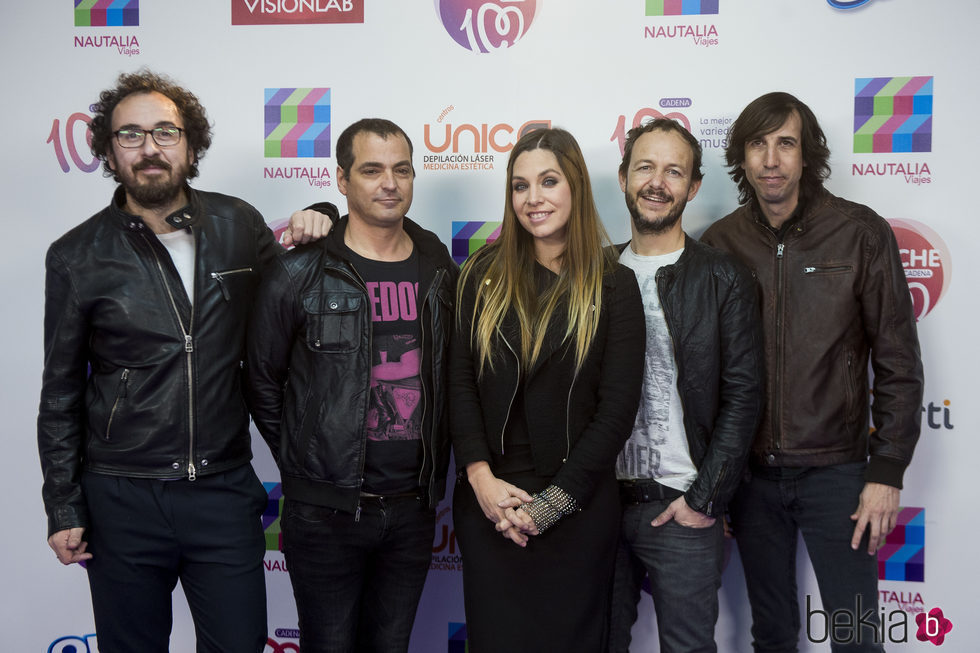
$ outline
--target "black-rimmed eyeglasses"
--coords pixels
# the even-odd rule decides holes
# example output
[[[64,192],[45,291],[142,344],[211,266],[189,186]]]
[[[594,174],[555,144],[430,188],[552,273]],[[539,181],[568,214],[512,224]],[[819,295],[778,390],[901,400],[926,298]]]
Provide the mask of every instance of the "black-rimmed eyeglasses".
[[[181,136],[183,129],[176,127],[171,126],[167,127],[157,127],[150,130],[146,130],[134,128],[121,129],[114,132],[117,143],[124,148],[136,148],[140,147],[144,144],[147,133],[151,135],[153,141],[157,146],[164,147],[174,146],[180,142]]]

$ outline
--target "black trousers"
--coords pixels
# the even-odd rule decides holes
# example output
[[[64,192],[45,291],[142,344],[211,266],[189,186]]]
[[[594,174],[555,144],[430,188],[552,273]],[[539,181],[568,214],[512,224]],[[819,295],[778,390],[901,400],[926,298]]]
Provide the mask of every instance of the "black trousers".
[[[179,580],[186,595],[195,626],[198,652],[261,652],[265,648],[267,627],[264,570],[264,541],[260,518],[268,498],[250,464],[229,471],[199,478],[195,481],[142,479],[85,473],[81,481],[91,517],[91,526],[85,534],[93,558],[86,564],[93,604],[99,650],[103,653],[167,653],[172,625],[172,592]]]

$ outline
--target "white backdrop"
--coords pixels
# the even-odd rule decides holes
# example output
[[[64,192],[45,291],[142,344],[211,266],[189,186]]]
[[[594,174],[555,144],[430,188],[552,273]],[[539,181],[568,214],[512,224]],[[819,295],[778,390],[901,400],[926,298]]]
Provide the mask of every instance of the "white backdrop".
[[[84,131],[89,106],[119,73],[145,66],[169,74],[199,95],[215,126],[214,145],[203,161],[196,187],[243,196],[275,223],[296,208],[324,199],[346,206],[334,185],[333,144],[341,129],[364,115],[385,116],[400,124],[413,139],[418,173],[412,217],[451,243],[454,223],[500,220],[507,151],[525,123],[549,122],[575,133],[585,152],[602,215],[614,240],[626,239],[629,225],[615,174],[620,155],[618,136],[636,120],[660,112],[685,121],[705,145],[705,183],[685,215],[685,228],[694,235],[735,207],[736,190],[722,168],[723,130],[747,102],[771,89],[791,91],[813,107],[831,142],[831,191],[871,206],[893,223],[907,250],[914,296],[929,300],[919,325],[927,378],[922,436],[902,494],[902,505],[924,510],[924,581],[911,581],[914,565],[899,565],[881,585],[884,609],[918,612],[940,607],[953,624],[943,651],[974,651],[980,628],[971,618],[980,572],[975,551],[975,462],[980,456],[971,386],[979,354],[968,324],[978,316],[975,291],[980,279],[970,264],[978,232],[971,158],[977,148],[974,110],[979,104],[973,33],[980,22],[980,5],[972,1],[874,0],[848,10],[825,0],[683,0],[689,15],[663,16],[655,0],[237,0],[101,1],[128,10],[137,23],[104,27],[77,25],[73,8],[63,1],[6,3],[1,40],[5,150],[0,175],[6,209],[0,218],[12,245],[2,259],[2,399],[5,449],[0,477],[12,528],[3,541],[0,650],[22,652],[97,651],[84,570],[59,566],[46,545],[35,437],[42,343],[43,255],[51,241],[107,204],[114,185],[92,168]],[[855,153],[855,89],[858,78],[932,77],[931,140],[926,151]],[[265,158],[264,107],[267,89],[298,88],[329,89],[330,154],[312,158]],[[413,638],[413,652],[463,651],[460,563],[447,507],[440,514],[437,547]],[[749,617],[737,551],[731,546],[717,633],[720,651],[750,651]],[[266,552],[271,652],[297,650],[295,611],[280,552]],[[658,651],[652,605],[645,597],[633,650]],[[175,601],[174,652],[193,651],[193,633],[182,597]],[[245,19],[296,20],[304,3],[321,24],[232,25]],[[256,438],[256,466],[262,479],[273,485],[278,477],[264,444]],[[890,650],[923,649],[910,616],[906,643],[890,645]],[[808,565],[801,563],[800,596],[817,593]],[[467,8],[477,17],[483,7],[484,29],[463,26]],[[801,650],[827,650],[827,644],[810,645],[803,632]],[[99,16],[85,0],[78,15]]]

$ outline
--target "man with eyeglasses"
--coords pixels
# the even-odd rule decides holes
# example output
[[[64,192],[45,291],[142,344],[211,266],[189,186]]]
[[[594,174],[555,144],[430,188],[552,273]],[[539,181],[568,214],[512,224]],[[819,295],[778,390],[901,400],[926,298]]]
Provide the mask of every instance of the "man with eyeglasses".
[[[121,75],[116,87],[101,93],[92,123],[92,151],[119,184],[110,205],[57,240],[47,252],[44,335],[44,371],[38,423],[38,440],[50,545],[63,564],[86,562],[100,652],[168,652],[172,620],[171,594],[179,579],[194,619],[198,651],[260,652],[265,648],[267,628],[263,563],[264,539],[260,519],[268,498],[252,468],[249,426],[240,380],[246,322],[262,269],[282,251],[259,212],[240,199],[189,187],[212,140],[207,115],[195,96],[166,78],[146,71]],[[300,240],[323,231],[328,220],[307,215],[304,231],[291,234]]]

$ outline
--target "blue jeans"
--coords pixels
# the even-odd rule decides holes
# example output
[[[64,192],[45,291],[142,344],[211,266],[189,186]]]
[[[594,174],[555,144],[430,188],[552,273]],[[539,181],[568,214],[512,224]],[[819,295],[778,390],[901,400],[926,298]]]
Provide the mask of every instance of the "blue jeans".
[[[631,628],[637,617],[637,608],[643,576],[649,575],[651,592],[657,617],[660,651],[664,653],[713,653],[717,650],[714,640],[714,630],[718,615],[718,592],[721,582],[723,555],[723,525],[719,518],[710,528],[696,529],[682,526],[673,520],[656,528],[650,525],[651,521],[668,507],[672,499],[623,506],[622,528],[613,587],[609,651],[616,653],[629,651]]]
[[[303,653],[327,652],[331,653],[360,652],[397,653],[407,650],[418,604],[430,564],[436,514],[414,497],[362,499],[359,519],[353,514],[288,499],[284,503],[282,523],[283,549],[297,606],[300,634],[300,647]]]
[[[850,548],[855,523],[850,519],[864,485],[865,462],[822,467],[757,469],[740,486],[730,506],[733,527],[743,565],[753,618],[752,634],[754,650],[759,653],[797,652],[801,615],[796,579],[797,532],[801,532],[817,580],[824,612],[829,615],[840,609],[851,613],[853,627],[827,632],[832,625],[821,616],[807,617],[808,634],[815,640],[829,638],[832,651],[884,651],[871,628],[857,626],[860,617],[870,610],[871,616],[863,621],[878,625],[877,557],[867,553],[868,531],[856,552]]]
[[[128,478],[91,473],[82,474],[82,484],[91,517],[91,527],[85,532],[93,558],[87,564],[99,649],[103,653],[165,653],[169,651],[172,622],[172,591],[180,580],[195,626],[198,652],[216,653],[229,651],[261,653],[265,648],[267,627],[264,563],[265,545],[260,519],[268,498],[250,464],[239,468],[189,481]]]

